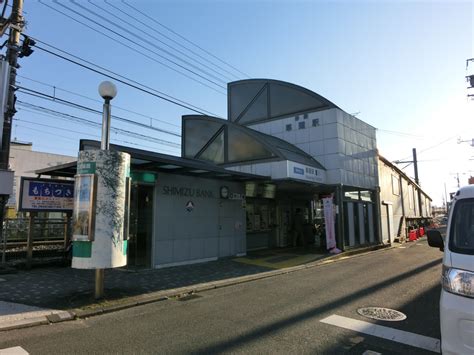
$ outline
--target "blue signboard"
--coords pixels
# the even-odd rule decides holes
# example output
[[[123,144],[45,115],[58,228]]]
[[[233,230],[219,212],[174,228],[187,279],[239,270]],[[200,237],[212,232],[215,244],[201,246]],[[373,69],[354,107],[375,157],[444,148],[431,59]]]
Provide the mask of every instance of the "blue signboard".
[[[304,175],[305,170],[303,168],[295,167],[294,168],[294,172],[295,174]]]
[[[71,212],[73,208],[74,186],[74,181],[45,179],[27,178],[23,177],[22,176],[18,211],[47,211],[51,212],[56,211]]]

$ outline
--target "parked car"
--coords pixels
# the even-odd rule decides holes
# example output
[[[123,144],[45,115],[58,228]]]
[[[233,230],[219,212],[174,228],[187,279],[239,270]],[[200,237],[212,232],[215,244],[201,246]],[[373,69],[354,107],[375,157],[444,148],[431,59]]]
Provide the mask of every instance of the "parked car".
[[[474,184],[459,189],[454,197],[452,207],[449,215],[446,236],[444,241],[439,231],[435,230],[428,231],[428,242],[431,247],[438,247],[444,252],[441,281],[442,285],[440,304],[441,347],[443,354],[474,354]]]

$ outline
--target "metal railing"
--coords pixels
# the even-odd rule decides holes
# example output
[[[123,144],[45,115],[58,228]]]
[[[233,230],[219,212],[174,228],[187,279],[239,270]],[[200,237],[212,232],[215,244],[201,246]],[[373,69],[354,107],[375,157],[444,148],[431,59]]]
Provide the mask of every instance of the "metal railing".
[[[2,259],[2,263],[13,262],[21,262],[26,261],[27,265],[31,264],[32,258],[44,258],[64,255],[65,250],[68,246],[70,226],[70,219],[66,218],[60,219],[38,218],[18,218],[14,219],[5,219],[3,227],[3,236],[4,240],[0,241],[0,247]],[[28,243],[29,234],[32,240]],[[30,225],[32,229],[32,233],[30,235]]]

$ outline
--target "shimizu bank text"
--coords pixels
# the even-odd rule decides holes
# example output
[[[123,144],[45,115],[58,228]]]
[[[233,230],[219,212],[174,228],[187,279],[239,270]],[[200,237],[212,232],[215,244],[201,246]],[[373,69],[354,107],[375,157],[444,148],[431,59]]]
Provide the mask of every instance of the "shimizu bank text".
[[[253,79],[228,83],[228,120],[198,115],[182,116],[182,152],[180,157],[120,146],[110,148],[131,154],[132,188],[128,259],[128,265],[156,268],[208,261],[223,257],[246,255],[249,250],[324,243],[325,226],[322,199],[330,196],[334,202],[336,240],[339,250],[379,243],[378,173],[375,128],[348,114],[327,99],[305,88],[281,81],[262,79]],[[47,168],[36,172],[44,175],[61,176],[73,176],[75,167],[73,162],[62,166]],[[296,214],[302,214],[304,235],[294,239],[294,223]],[[99,149],[99,142],[82,140],[80,150]]]

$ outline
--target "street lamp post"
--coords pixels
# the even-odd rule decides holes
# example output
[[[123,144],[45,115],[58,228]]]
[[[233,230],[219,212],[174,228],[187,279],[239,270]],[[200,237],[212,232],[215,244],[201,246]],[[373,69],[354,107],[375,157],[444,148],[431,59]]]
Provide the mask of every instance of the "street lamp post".
[[[103,112],[102,126],[101,145],[101,150],[109,150],[110,140],[111,112],[111,108],[110,101],[117,95],[117,89],[113,82],[105,81],[100,84],[98,89],[100,96],[104,99]],[[97,268],[95,272],[95,298],[98,299],[102,298],[104,294],[104,268]]]

